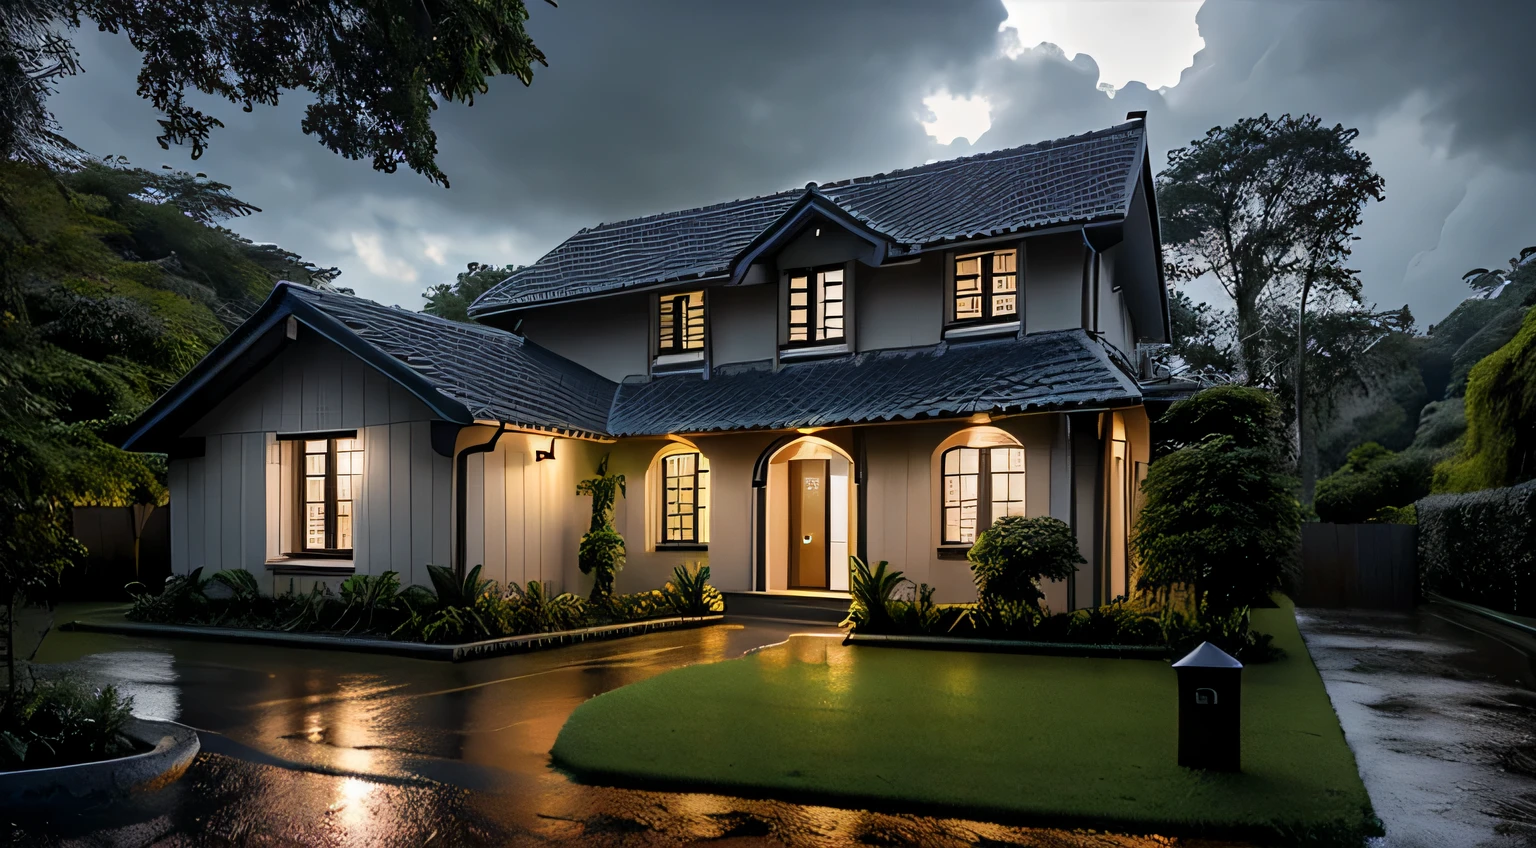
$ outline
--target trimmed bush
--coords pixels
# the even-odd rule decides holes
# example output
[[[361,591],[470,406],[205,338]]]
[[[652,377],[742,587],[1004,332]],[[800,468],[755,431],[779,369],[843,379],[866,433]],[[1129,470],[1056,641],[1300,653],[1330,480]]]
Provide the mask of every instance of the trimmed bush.
[[[978,537],[968,554],[982,606],[996,605],[1000,602],[1020,603],[1037,608],[1043,595],[1038,582],[1045,579],[1064,579],[1075,573],[1086,561],[1081,555],[1076,538],[1068,524],[1052,517],[1007,516],[997,520]]]
[[[1536,615],[1536,480],[1508,488],[1492,489],[1457,495],[1434,495],[1417,502],[1420,582],[1425,591],[1519,615]]]
[[[1325,522],[1345,524],[1381,521],[1385,511],[1407,506],[1428,494],[1433,458],[1428,452],[1413,450],[1395,453],[1373,442],[1369,442],[1352,450],[1343,468],[1317,482],[1314,504],[1318,519]]]
[[[1261,450],[1270,456],[1276,468],[1289,466],[1291,443],[1278,403],[1270,393],[1262,389],[1240,385],[1224,385],[1209,388],[1174,404],[1154,422],[1152,428],[1154,459],[1182,448],[1195,446],[1216,435],[1230,436],[1239,448]]]

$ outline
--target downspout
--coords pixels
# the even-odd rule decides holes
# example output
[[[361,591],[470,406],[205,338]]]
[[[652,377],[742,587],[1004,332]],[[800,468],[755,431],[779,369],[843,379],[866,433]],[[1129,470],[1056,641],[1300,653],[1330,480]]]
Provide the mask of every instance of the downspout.
[[[1063,413],[1065,431],[1069,508],[1068,520],[1074,542],[1079,541],[1078,524],[1077,482],[1076,452],[1073,440],[1072,415]],[[1075,611],[1077,601],[1076,584],[1078,569],[1067,576],[1068,612]]]
[[[456,549],[455,572],[461,579],[467,571],[467,468],[469,455],[473,453],[487,453],[493,451],[499,439],[507,430],[506,422],[500,422],[497,430],[487,442],[477,445],[468,446],[458,452],[456,459],[456,471],[457,475],[456,496],[458,508],[456,516]]]
[[[855,532],[857,536],[856,554],[862,562],[868,563],[866,527],[868,489],[867,482],[867,452],[864,428],[858,428],[853,431],[854,455],[855,464],[854,473],[854,483],[856,487],[856,513]]]
[[[1082,321],[1083,327],[1093,336],[1098,336],[1100,266],[1099,252],[1090,239],[1086,226],[1081,230],[1084,246]]]

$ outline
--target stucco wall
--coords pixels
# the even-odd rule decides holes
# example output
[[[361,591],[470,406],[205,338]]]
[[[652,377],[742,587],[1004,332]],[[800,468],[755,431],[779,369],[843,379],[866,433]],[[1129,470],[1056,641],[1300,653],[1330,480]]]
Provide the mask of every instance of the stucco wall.
[[[520,332],[536,343],[617,382],[629,376],[648,374],[651,354],[650,325],[655,297],[649,294],[632,293],[531,309],[518,315],[524,320]],[[498,318],[498,327],[507,322]]]
[[[775,288],[771,285],[750,285],[735,287],[715,287],[706,293],[707,311],[710,323],[709,341],[713,363],[717,365],[741,362],[770,360],[774,358],[776,345],[774,317],[777,305]]]
[[[1081,234],[1073,232],[1029,238],[1025,244],[1025,332],[1037,332],[1082,327],[1082,283],[1083,247]]]
[[[855,316],[858,329],[858,350],[871,350],[936,344],[941,338],[945,306],[943,302],[944,262],[942,254],[934,254],[913,264],[890,267],[860,269],[859,310]]]

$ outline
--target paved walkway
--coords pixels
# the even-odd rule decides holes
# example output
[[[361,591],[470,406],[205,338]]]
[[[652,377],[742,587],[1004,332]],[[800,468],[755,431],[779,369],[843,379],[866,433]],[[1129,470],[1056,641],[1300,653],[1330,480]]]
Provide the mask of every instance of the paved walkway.
[[[1299,610],[1300,627],[1323,678],[1387,836],[1377,843],[1392,848],[1501,848],[1536,844],[1536,653],[1536,637],[1442,605],[1430,604],[1409,613],[1319,610]]]

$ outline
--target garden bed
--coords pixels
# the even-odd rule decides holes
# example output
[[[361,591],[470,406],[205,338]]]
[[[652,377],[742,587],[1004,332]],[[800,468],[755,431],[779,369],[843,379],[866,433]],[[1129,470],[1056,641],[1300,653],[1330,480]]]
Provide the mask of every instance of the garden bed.
[[[849,644],[865,646],[1010,653],[1076,657],[1160,659],[1169,657],[1171,648],[1161,645],[1129,645],[1053,642],[965,637],[889,634],[872,634],[850,633],[844,641]]]
[[[662,630],[696,627],[716,623],[725,617],[720,614],[692,617],[677,616],[452,644],[436,644],[395,640],[380,636],[362,637],[312,632],[296,633],[283,631],[201,625],[183,625],[119,621],[79,620],[66,623],[59,629],[127,635],[191,639],[382,654],[438,661],[460,661],[555,647],[587,641],[637,635]]]
[[[800,637],[736,660],[679,669],[593,698],[575,709],[552,750],[554,764],[586,782],[766,797],[904,812],[922,812],[1018,823],[1218,838],[1355,846],[1381,831],[1325,690],[1296,627],[1292,605],[1282,601],[1280,608],[1253,610],[1254,625],[1272,634],[1286,657],[1244,670],[1242,774],[1222,775],[1177,766],[1176,675],[1165,661],[896,650],[862,651],[826,638]]]
[[[0,772],[0,807],[11,808],[47,806],[76,806],[82,803],[101,802],[137,793],[155,791],[179,779],[200,749],[196,731],[174,722],[130,719],[122,731],[140,750],[123,757],[51,767]]]

